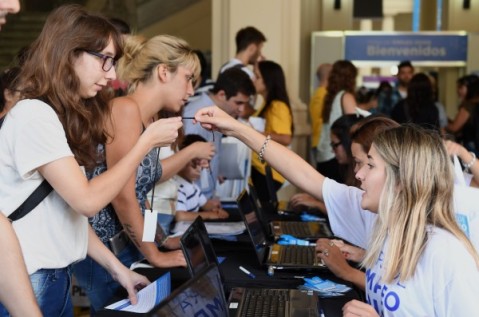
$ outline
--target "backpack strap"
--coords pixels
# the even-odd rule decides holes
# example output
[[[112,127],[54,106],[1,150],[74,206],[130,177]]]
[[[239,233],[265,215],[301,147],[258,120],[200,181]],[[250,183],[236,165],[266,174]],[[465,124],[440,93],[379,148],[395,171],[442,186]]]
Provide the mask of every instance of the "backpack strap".
[[[35,189],[35,190],[13,213],[8,216],[10,222],[18,220],[25,216],[32,210],[44,199],[48,196],[53,189],[46,179]]]

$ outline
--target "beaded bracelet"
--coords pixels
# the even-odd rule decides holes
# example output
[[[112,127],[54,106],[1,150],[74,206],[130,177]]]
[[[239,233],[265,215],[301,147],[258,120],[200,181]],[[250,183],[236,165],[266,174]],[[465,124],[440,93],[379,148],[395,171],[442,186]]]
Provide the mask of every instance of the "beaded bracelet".
[[[259,152],[259,158],[261,163],[265,163],[264,157],[264,153],[268,143],[271,138],[270,134],[269,136],[268,134]]]
[[[472,166],[473,166],[476,161],[476,156],[474,152],[469,152],[472,156],[472,158],[470,162],[466,164],[465,164],[464,168],[465,166],[466,171],[469,171]]]

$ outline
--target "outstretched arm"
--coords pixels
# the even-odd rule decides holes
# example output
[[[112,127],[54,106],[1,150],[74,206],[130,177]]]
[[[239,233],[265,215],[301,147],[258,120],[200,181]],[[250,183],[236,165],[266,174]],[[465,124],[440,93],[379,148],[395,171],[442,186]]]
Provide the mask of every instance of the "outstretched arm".
[[[136,170],[140,162],[143,158],[153,147],[169,145],[175,140],[178,134],[178,129],[182,127],[181,118],[176,118],[162,119],[150,125],[133,146],[118,162],[118,163],[107,171],[89,181],[88,181],[74,157],[68,156],[48,163],[38,168],[39,173],[51,184],[54,189],[75,211],[86,216],[91,217],[104,207],[116,196]]]
[[[264,148],[264,159],[275,169],[293,184],[317,198],[322,200],[322,188],[324,176],[319,173],[309,164],[296,154],[285,147],[271,140],[270,140]],[[244,143],[258,154],[265,143],[266,137],[252,128],[239,122],[227,114],[217,107],[214,106],[201,109],[195,114],[195,121],[207,129],[215,129],[220,131],[226,135],[235,137]]]
[[[11,315],[16,316],[42,316],[34,295],[29,277],[27,273],[19,243],[15,233],[7,218],[0,211],[0,252],[2,255],[0,258],[0,302],[4,305]]]

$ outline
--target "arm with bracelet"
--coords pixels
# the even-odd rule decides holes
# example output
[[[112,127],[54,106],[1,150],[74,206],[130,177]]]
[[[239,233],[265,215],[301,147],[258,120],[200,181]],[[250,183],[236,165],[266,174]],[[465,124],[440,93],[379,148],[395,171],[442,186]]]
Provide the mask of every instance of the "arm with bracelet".
[[[312,166],[295,153],[282,145],[272,140],[250,127],[239,122],[217,107],[208,107],[198,111],[195,117],[197,121],[205,128],[218,130],[226,135],[235,137],[244,143],[254,151],[260,155],[259,158],[266,161],[282,175],[292,183],[318,199],[322,200],[322,189],[324,176],[316,171]]]
[[[461,161],[464,167],[465,171],[470,173],[474,176],[470,186],[479,187],[479,165],[478,161],[474,152],[470,152],[465,149],[462,145],[452,141],[447,140],[445,143],[446,148],[449,155],[457,155]]]

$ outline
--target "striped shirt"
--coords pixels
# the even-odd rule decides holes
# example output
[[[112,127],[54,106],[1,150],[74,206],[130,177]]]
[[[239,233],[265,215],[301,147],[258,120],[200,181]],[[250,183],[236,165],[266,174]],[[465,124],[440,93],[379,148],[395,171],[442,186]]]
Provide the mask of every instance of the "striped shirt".
[[[195,212],[199,211],[200,207],[204,205],[207,201],[207,197],[202,194],[200,189],[198,185],[194,183],[188,181],[178,175],[174,178],[178,186],[178,195],[177,199],[176,210],[183,211],[188,211]]]

